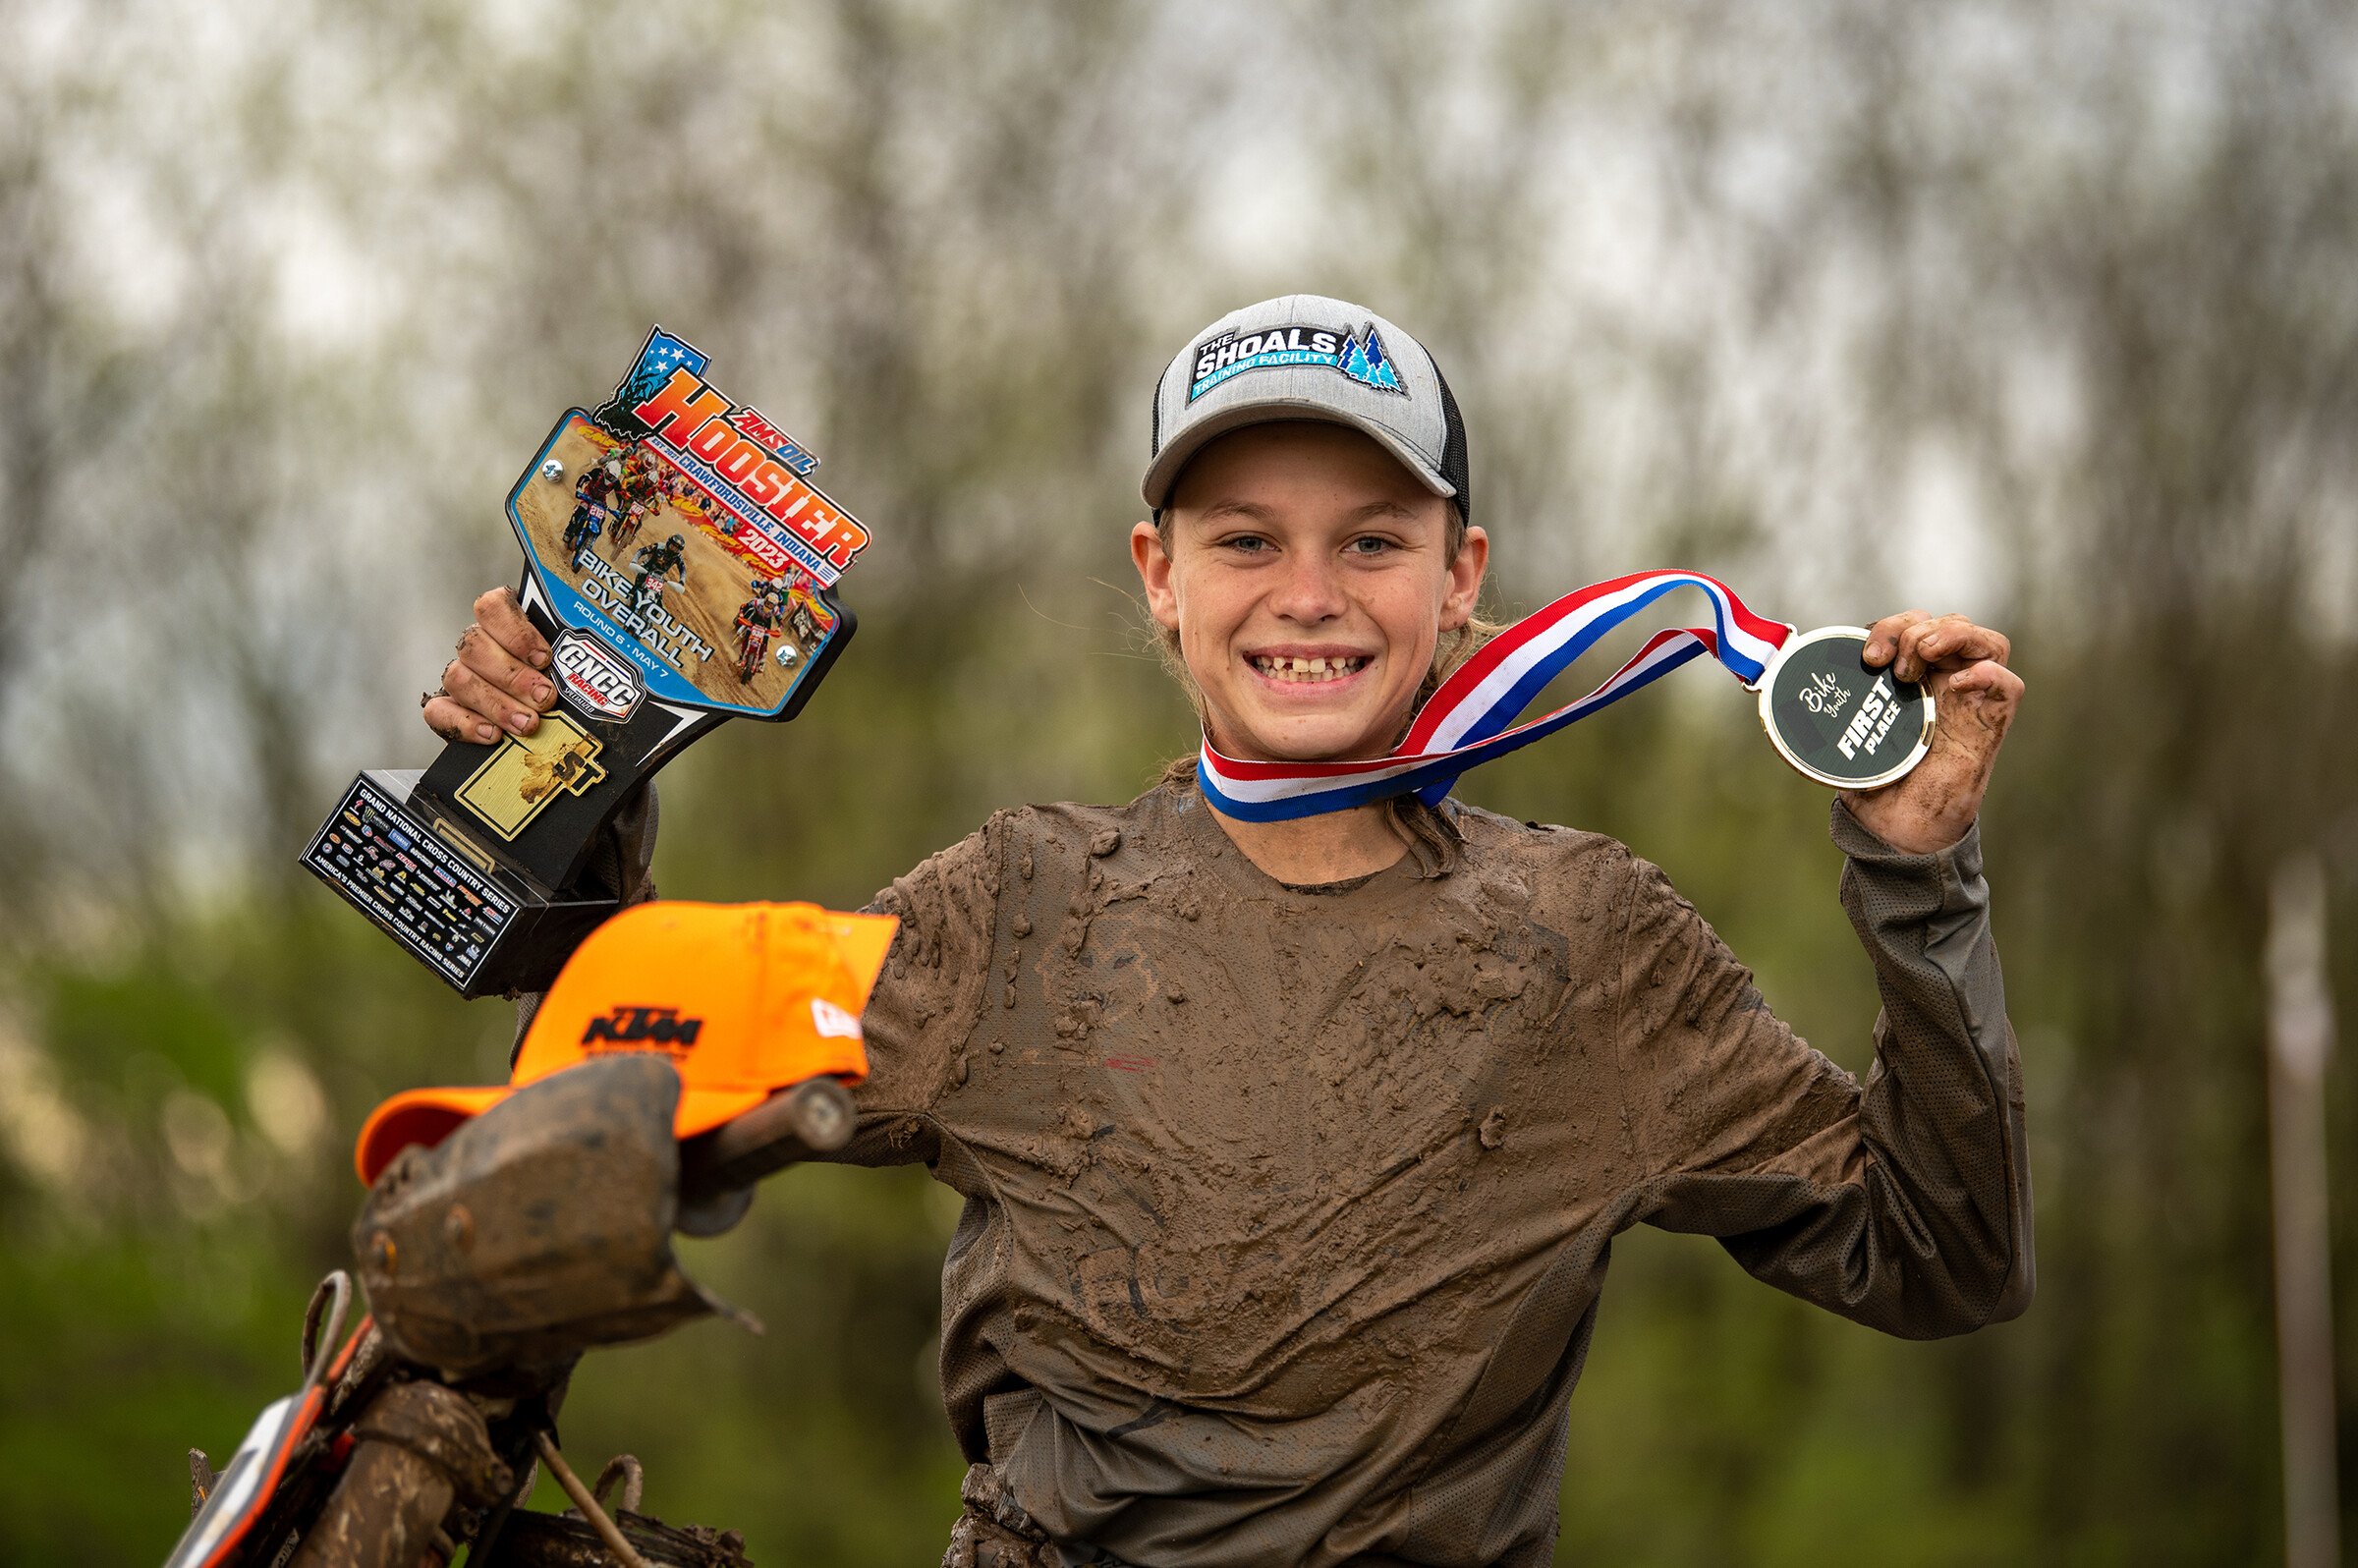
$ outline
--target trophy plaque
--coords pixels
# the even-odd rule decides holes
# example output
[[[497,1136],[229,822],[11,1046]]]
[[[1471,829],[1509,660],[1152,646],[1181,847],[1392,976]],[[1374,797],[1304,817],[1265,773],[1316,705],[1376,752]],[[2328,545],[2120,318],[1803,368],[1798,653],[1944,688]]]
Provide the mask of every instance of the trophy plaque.
[[[1870,633],[1864,628],[1835,626],[1789,636],[1768,665],[1759,684],[1761,720],[1774,747],[1790,765],[1815,781],[1839,788],[1873,789],[1895,781],[1913,768],[1928,752],[1936,720],[1934,699],[1919,683],[1899,682],[1884,668],[1869,667],[1862,658]]]
[[[450,743],[427,769],[362,771],[313,837],[301,863],[466,997],[543,988],[584,935],[618,908],[621,889],[604,883],[590,852],[631,793],[689,745],[733,717],[782,722],[797,716],[855,632],[855,616],[837,597],[836,583],[869,541],[866,529],[810,480],[818,459],[749,406],[736,403],[705,379],[708,357],[657,326],[612,396],[594,411],[567,411],[509,492],[505,512],[526,559],[518,598],[552,649],[548,677],[559,698],[531,735]]]

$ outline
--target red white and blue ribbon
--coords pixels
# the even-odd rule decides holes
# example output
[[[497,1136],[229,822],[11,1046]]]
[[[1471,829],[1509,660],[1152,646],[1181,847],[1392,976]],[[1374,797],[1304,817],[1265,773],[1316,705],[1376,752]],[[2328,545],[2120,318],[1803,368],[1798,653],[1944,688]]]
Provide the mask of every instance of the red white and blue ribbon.
[[[1329,762],[1259,762],[1226,757],[1205,743],[1199,759],[1198,782],[1218,811],[1243,821],[1274,821],[1310,816],[1414,792],[1429,805],[1438,804],[1465,770],[1519,749],[1603,708],[1699,655],[1710,653],[1749,688],[1757,688],[1771,658],[1795,630],[1753,613],[1728,587],[1701,573],[1656,570],[1596,584],[1557,599],[1490,640],[1437,688],[1394,752],[1380,757]],[[1513,721],[1546,685],[1615,627],[1665,594],[1686,587],[1702,590],[1712,608],[1712,626],[1659,631],[1629,661],[1588,696],[1521,725]]]

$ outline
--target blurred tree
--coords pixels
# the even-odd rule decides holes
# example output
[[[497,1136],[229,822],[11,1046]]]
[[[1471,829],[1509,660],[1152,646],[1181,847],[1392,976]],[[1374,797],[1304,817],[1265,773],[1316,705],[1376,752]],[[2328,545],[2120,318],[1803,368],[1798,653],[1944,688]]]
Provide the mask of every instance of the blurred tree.
[[[393,1087],[501,1075],[506,1010],[464,1007],[288,866],[336,781],[432,753],[411,716],[476,588],[514,570],[496,500],[554,412],[601,393],[652,318],[713,350],[722,381],[807,439],[880,541],[848,583],[861,641],[804,720],[726,731],[666,776],[665,890],[690,897],[812,896],[845,906],[1016,799],[1124,797],[1192,738],[1121,593],[1148,386],[1181,334],[1240,301],[1301,288],[1363,298],[1433,342],[1472,420],[1478,509],[1500,542],[1493,599],[1516,612],[1590,577],[1673,561],[1721,572],[1763,607],[1810,624],[1925,597],[2006,624],[2033,691],[1986,824],[2032,1100],[2046,1288],[2024,1321],[1937,1347],[1891,1343],[1760,1289],[1693,1240],[1632,1234],[1574,1412],[1563,1558],[1638,1562],[2214,1561],[2265,1555],[2277,1531],[2257,961],[2267,871],[2288,846],[2324,845],[2345,916],[2358,867],[2350,682],[2358,656],[2358,492],[2351,470],[2358,26],[2312,0],[2056,10],[2006,0],[1775,8],[1399,4],[942,8],[910,0],[648,8],[87,6],[0,7],[0,1342],[38,1351],[0,1359],[0,1557],[19,1562],[156,1561],[178,1525],[182,1448],[223,1449],[287,1379],[308,1280],[345,1257],[348,1137]],[[566,1414],[569,1445],[642,1453],[657,1512],[745,1528],[759,1562],[925,1561],[954,1510],[956,1464],[928,1378],[942,1207],[922,1175],[804,1171],[691,1264],[772,1325],[762,1342],[711,1323],[590,1364]],[[1734,693],[1699,674],[1467,781],[1483,805],[1613,832],[1671,869],[1803,1032],[1860,1070],[1875,999],[1833,897],[1821,795],[1772,761]],[[2357,1131],[2346,1072],[2329,1081],[2335,1148]]]

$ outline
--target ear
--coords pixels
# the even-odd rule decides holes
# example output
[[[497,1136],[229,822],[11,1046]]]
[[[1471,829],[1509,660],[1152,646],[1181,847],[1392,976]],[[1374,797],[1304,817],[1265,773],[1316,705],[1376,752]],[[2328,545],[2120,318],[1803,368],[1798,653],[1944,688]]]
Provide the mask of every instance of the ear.
[[[1173,563],[1162,542],[1159,532],[1151,523],[1141,521],[1134,526],[1130,541],[1134,563],[1140,575],[1151,614],[1166,630],[1176,631],[1179,624],[1177,596],[1173,581]]]
[[[1488,551],[1487,532],[1480,527],[1470,527],[1455,559],[1449,564],[1440,620],[1440,630],[1452,631],[1464,626],[1472,618],[1487,571]]]

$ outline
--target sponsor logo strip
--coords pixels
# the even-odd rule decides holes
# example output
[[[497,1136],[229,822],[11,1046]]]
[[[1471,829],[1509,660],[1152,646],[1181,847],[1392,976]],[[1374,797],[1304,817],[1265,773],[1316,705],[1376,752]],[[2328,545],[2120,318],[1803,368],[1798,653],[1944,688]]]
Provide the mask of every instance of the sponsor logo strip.
[[[421,828],[414,818],[365,780],[358,780],[304,855],[304,864],[429,965],[462,985],[468,982],[517,909],[493,882]]]

